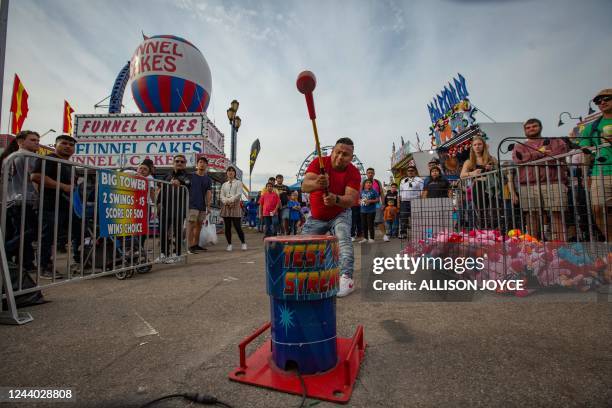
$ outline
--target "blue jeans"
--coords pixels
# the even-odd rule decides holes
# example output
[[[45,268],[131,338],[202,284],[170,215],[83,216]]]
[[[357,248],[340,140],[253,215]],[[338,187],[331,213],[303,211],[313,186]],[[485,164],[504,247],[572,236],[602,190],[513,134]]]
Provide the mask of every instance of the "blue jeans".
[[[264,223],[264,232],[265,232],[264,236],[267,237],[272,236],[276,236],[277,227],[278,223],[278,217],[276,216],[265,216],[263,217]]]
[[[386,222],[385,220],[386,231],[386,235],[390,237],[394,236],[395,230],[394,226],[395,224],[395,220],[387,220]]]
[[[386,230],[386,234],[390,237],[396,237],[397,235],[399,223],[399,217],[397,216],[392,220],[386,220],[385,222]]]
[[[253,213],[249,213],[248,216],[248,221],[249,227],[254,227],[256,226],[257,214]]]
[[[396,237],[397,237],[398,233],[399,225],[399,216],[400,215],[396,216],[393,222],[392,227],[391,236]]]
[[[340,273],[352,278],[354,265],[354,254],[353,245],[351,239],[351,223],[352,213],[350,208],[344,211],[334,218],[328,221],[318,220],[311,216],[304,225],[302,231],[303,236],[312,234],[317,235],[325,234],[329,232],[337,237],[339,244],[339,261]]]

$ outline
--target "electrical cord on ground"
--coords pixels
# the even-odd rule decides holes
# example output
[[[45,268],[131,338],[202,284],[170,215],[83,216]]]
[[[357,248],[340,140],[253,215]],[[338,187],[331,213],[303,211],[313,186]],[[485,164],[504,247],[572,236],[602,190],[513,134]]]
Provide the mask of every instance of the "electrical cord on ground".
[[[194,402],[205,405],[210,405],[223,407],[228,408],[233,408],[231,405],[225,402],[221,401],[214,397],[209,395],[197,393],[179,393],[175,394],[170,394],[156,399],[148,402],[139,408],[146,408],[150,407],[159,402],[163,400],[175,398],[183,398],[188,400]]]
[[[299,408],[301,408],[305,407],[306,398],[307,394],[306,386],[304,380],[299,371],[300,370],[296,370],[298,379],[299,379],[301,384],[302,390],[302,398]]]
[[[147,408],[163,400],[175,398],[182,398],[184,394],[171,394],[156,399],[148,402],[141,406],[140,408]]]

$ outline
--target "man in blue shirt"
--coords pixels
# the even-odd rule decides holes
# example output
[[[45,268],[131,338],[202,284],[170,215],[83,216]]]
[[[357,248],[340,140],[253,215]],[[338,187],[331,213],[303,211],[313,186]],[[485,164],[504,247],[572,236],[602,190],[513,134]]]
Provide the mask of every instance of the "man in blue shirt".
[[[212,198],[212,181],[206,173],[208,165],[208,160],[204,157],[200,157],[197,161],[196,168],[196,172],[190,175],[189,208],[188,218],[189,226],[189,250],[193,253],[207,250],[199,245],[199,238],[202,225],[207,215],[210,211],[210,206]]]

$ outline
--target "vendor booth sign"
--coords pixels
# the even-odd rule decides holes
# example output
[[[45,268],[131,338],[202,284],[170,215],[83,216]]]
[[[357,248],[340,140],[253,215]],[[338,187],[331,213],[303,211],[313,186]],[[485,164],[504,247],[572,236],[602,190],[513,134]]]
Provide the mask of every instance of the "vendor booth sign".
[[[236,177],[238,180],[242,180],[243,173],[237,166],[232,164],[230,160],[224,156],[220,155],[208,154],[200,154],[195,156],[195,160],[201,156],[205,156],[208,161],[208,165],[209,171],[215,171],[224,173],[229,166],[233,166],[236,170]]]
[[[209,121],[206,126],[207,129],[206,132],[208,144],[213,147],[213,148],[217,153],[222,154],[224,153],[224,136],[216,127],[213,123]]]
[[[100,237],[142,236],[148,234],[148,223],[147,192],[149,191],[148,180],[144,178],[126,173],[110,171],[99,171],[97,180],[98,192],[98,207],[100,223]]]
[[[173,167],[173,158],[179,154],[185,155],[188,161],[187,167],[195,167],[195,156],[206,153],[223,155],[223,134],[201,113],[177,113],[175,114],[144,114],[122,115],[115,114],[95,115],[76,115],[74,137],[78,140],[72,160],[77,163],[99,167],[114,168],[136,167],[145,159],[151,159],[156,167],[161,169]]]
[[[151,159],[157,168],[172,167],[174,156],[182,154],[189,158],[187,166],[195,166],[194,155],[203,152],[203,139],[185,138],[153,138],[145,140],[133,140],[120,139],[114,140],[93,140],[77,144],[75,154],[72,158],[76,163],[101,167],[119,168],[128,167],[136,167],[146,158]]]
[[[75,138],[91,138],[121,136],[150,136],[183,135],[202,136],[204,133],[204,125],[206,121],[206,117],[201,114],[147,114],[125,115],[75,115]]]

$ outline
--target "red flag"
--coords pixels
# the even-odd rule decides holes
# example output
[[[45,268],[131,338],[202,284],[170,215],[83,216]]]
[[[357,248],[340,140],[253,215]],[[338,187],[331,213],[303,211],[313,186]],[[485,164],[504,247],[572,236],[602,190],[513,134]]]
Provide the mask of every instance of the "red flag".
[[[75,111],[65,99],[64,103],[63,124],[63,133],[70,135],[72,134],[73,123],[72,120],[72,113]]]
[[[17,74],[15,74],[11,104],[10,112],[12,112],[12,126],[11,133],[16,134],[20,131],[29,111],[28,106],[28,94]]]

